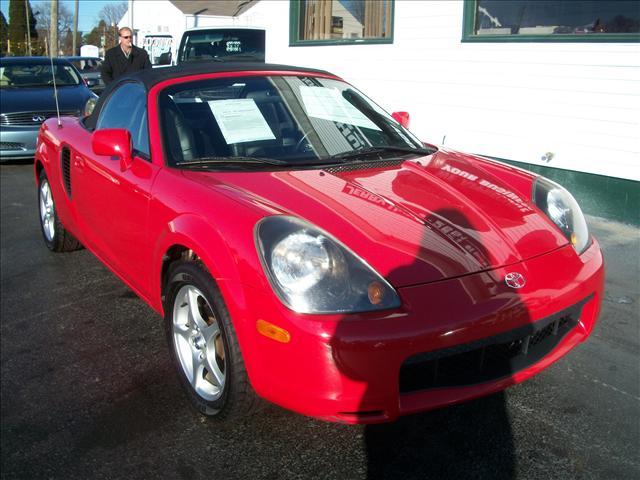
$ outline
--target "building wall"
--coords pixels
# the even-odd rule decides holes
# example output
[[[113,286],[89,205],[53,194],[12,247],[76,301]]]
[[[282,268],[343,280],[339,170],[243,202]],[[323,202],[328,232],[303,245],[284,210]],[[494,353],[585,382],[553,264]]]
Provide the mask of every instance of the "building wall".
[[[636,180],[640,180],[640,44],[620,43],[462,43],[463,1],[395,1],[394,44],[289,47],[289,0],[269,0],[260,2],[240,17],[240,23],[267,27],[266,61],[328,69],[363,90],[388,111],[405,110],[411,113],[411,130],[423,140],[474,153],[533,164]]]

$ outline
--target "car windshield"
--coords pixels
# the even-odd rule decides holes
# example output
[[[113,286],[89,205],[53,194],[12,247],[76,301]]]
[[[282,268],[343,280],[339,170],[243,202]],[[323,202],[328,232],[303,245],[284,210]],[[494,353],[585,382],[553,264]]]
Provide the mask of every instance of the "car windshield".
[[[55,75],[56,86],[60,87],[74,85],[79,85],[81,81],[75,70],[70,65],[58,64],[54,64],[53,75],[52,74],[52,69],[50,64],[4,64],[0,66],[0,88],[20,88],[50,86],[53,87],[53,79]]]
[[[99,72],[102,61],[98,58],[81,58],[79,59],[68,60],[82,73],[90,73]]]
[[[191,165],[219,167],[227,160],[229,165],[239,166],[244,162],[247,166],[268,165],[311,165],[417,155],[428,153],[420,141],[377,105],[347,83],[337,80],[312,76],[283,75],[279,76],[254,76],[205,80],[174,85],[162,91],[159,99],[165,151],[170,165]]]
[[[265,56],[265,30],[236,29],[219,29],[190,32],[185,36],[184,43],[181,47],[179,62],[206,60],[218,60],[222,61],[237,60],[251,60],[264,62]]]

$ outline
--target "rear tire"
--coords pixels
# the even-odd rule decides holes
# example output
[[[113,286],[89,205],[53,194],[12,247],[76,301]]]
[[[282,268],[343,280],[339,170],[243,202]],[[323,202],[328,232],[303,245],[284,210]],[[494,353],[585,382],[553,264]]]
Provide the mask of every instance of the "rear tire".
[[[250,384],[233,325],[221,294],[210,275],[200,263],[182,260],[174,263],[169,267],[165,309],[165,330],[172,360],[181,383],[194,407],[203,415],[219,419],[235,419],[255,413],[261,403]]]
[[[56,211],[52,192],[50,184],[44,170],[42,170],[39,175],[38,188],[38,194],[39,214],[41,230],[46,245],[51,251],[58,252],[68,252],[80,249],[82,245],[71,233],[67,231],[59,220]]]

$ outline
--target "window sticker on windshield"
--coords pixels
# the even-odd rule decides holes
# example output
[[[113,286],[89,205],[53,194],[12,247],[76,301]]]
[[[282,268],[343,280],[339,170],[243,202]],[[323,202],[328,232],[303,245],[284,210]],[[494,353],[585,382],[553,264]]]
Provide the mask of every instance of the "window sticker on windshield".
[[[214,116],[227,143],[229,144],[276,139],[268,124],[253,99],[230,99],[228,100],[222,100],[208,101],[209,106]]]
[[[380,131],[380,129],[360,111],[346,100],[342,96],[338,90],[330,88],[300,85],[300,91],[305,109],[309,116]]]

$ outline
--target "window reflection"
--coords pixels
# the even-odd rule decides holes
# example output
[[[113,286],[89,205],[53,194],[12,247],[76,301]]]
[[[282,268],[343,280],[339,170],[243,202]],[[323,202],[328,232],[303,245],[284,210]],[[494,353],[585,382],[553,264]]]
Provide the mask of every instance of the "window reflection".
[[[640,8],[637,0],[585,0],[581,1],[569,0],[515,0],[511,1],[495,0],[477,0],[476,5],[474,33],[478,35],[544,35],[567,34],[579,35],[605,33],[640,33]]]

